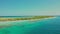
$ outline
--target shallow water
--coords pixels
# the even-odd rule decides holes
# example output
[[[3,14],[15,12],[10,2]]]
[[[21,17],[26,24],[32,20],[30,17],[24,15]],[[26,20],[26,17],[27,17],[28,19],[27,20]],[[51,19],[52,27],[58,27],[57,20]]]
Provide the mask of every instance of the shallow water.
[[[60,17],[56,17],[58,18],[47,19],[34,21],[21,21],[23,22],[19,21],[21,22],[18,21],[10,23],[11,24],[13,25],[11,26],[0,28],[0,34],[60,34]]]

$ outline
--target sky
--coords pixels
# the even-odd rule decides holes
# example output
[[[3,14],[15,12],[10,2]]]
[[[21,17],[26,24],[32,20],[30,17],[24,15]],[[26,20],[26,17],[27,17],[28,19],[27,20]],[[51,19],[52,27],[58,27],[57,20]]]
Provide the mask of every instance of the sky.
[[[37,15],[60,15],[60,0],[0,0],[0,16],[24,16]]]

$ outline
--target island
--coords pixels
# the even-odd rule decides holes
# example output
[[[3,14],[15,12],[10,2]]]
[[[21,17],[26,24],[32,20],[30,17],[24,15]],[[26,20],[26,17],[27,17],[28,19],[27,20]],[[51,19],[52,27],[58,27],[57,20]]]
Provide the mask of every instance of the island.
[[[50,18],[55,17],[53,16],[35,16],[27,17],[23,17],[17,18],[19,17],[13,18],[4,18],[0,16],[0,21],[12,21],[23,20],[32,20],[39,19]]]

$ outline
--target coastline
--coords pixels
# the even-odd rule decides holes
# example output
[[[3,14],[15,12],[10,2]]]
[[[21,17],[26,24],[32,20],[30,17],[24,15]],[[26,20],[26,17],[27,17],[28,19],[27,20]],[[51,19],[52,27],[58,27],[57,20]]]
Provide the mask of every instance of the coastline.
[[[2,22],[1,20],[0,25],[0,27],[8,27],[14,25],[13,23],[16,23],[14,24],[18,23],[22,22],[21,23],[26,21],[33,22],[40,20],[50,19],[57,18],[55,17],[51,17],[49,18],[45,18],[41,19],[31,20],[25,20],[13,21],[4,21]]]
[[[27,20],[23,20],[11,21],[0,21],[0,23],[3,22],[4,23],[6,23],[9,22],[7,23],[12,22],[19,22],[30,21],[34,21],[41,20],[50,19],[57,18],[55,17],[51,17],[47,18],[37,19]]]
[[[34,20],[39,19],[50,18],[55,16],[32,16],[34,17],[30,17],[26,18],[28,17],[20,18],[5,18],[1,17],[0,20],[1,21],[15,21],[26,20]]]
[[[36,19],[32,19],[28,20],[30,19],[26,20],[17,20],[13,21],[15,20],[9,21],[10,20],[4,21],[0,21],[1,22],[11,22],[22,21],[26,21],[37,20],[49,19],[55,18],[57,17],[49,17],[47,18]],[[6,19],[6,18],[5,17],[5,19]],[[7,19],[8,19],[8,18],[7,17]]]

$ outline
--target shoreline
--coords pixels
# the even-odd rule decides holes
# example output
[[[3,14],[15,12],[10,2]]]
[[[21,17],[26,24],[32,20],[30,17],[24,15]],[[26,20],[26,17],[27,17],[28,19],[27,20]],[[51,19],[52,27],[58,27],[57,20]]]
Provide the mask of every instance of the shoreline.
[[[4,21],[2,22],[9,21],[23,21],[27,20],[25,21],[30,20],[37,20],[46,19],[57,18],[55,17],[50,17],[46,18],[41,18],[37,19],[39,18],[32,19],[34,18],[28,19],[30,18],[26,19],[26,18],[21,20],[20,18],[16,19],[18,18],[0,18],[0,22]]]
[[[16,23],[14,22],[18,23],[22,22],[21,23],[26,21],[33,22],[40,20],[50,19],[57,18],[55,17],[51,17],[49,18],[45,18],[41,19],[31,20],[25,20],[13,21],[6,21],[0,22],[0,26],[1,26],[5,27],[15,25],[12,23]]]
[[[14,22],[19,21],[17,22],[28,21],[32,21],[39,20],[50,19],[57,18],[55,17],[51,17],[47,18],[37,19],[26,20],[22,20],[10,21],[0,21],[1,22]]]

